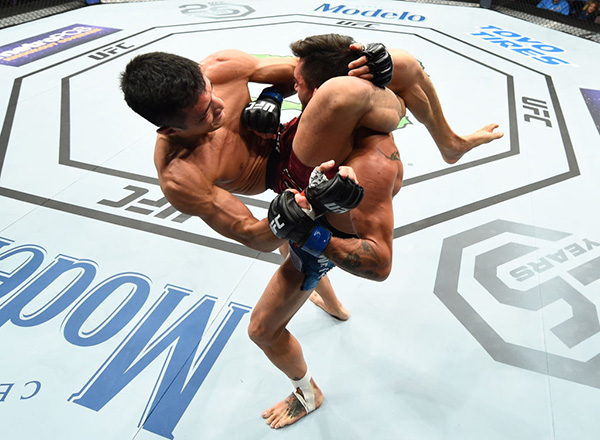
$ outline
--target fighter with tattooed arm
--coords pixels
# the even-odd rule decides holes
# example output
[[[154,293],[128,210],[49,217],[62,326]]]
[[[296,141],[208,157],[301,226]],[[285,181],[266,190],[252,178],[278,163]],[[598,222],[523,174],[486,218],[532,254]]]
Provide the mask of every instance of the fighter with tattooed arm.
[[[334,58],[332,54],[346,53],[349,60],[363,47],[341,37],[328,35],[312,37],[291,44],[292,51],[299,59],[294,75],[296,91],[304,108],[293,143],[289,159],[283,173],[275,174],[284,177],[272,187],[281,194],[272,201],[269,211],[270,226],[277,236],[290,239],[290,255],[276,272],[253,311],[249,331],[250,336],[276,366],[290,378],[295,389],[287,398],[265,411],[263,415],[271,427],[278,428],[291,424],[320,406],[323,400],[322,392],[310,375],[299,343],[286,328],[289,321],[305,301],[320,277],[335,265],[358,276],[381,281],[389,275],[392,261],[393,215],[392,199],[402,186],[403,170],[400,156],[391,135],[347,123],[345,95],[352,94],[354,85],[347,77],[335,76],[330,66],[337,63],[347,69],[342,60]],[[363,59],[349,62],[349,67],[359,67],[352,73],[364,76],[380,86],[391,85],[393,91],[407,95],[411,109],[430,131],[444,159],[451,163],[456,162],[468,150],[502,136],[502,132],[494,132],[497,124],[491,124],[467,137],[460,137],[451,130],[442,113],[434,88],[416,60],[406,52],[381,53],[381,45],[368,45]],[[331,210],[318,199],[328,192],[323,189],[322,174],[309,171],[328,157],[353,169],[362,186],[362,201],[353,209],[345,213],[339,213],[356,202],[356,192],[350,189],[340,190],[346,205],[339,210],[336,202]],[[404,101],[400,95],[401,115],[404,115]],[[308,185],[304,196],[297,193]],[[288,143],[282,135],[282,149]],[[298,123],[293,120],[286,127]],[[312,131],[300,130],[308,126]],[[251,124],[252,118],[244,117]]]
[[[295,392],[263,414],[272,428],[287,426],[321,405],[322,395],[309,373],[298,342],[285,327],[333,262],[351,273],[377,280],[386,279],[391,267],[393,219],[391,200],[402,184],[402,164],[390,133],[404,114],[404,101],[394,93],[363,79],[347,76],[349,63],[354,62],[355,73],[383,86],[391,80],[413,113],[430,130],[445,159],[450,162],[476,146],[502,136],[491,125],[464,139],[454,134],[441,115],[441,109],[426,75],[412,75],[412,58],[403,54],[391,56],[378,46],[348,48],[353,41],[348,37],[329,35],[308,38],[292,45],[296,57],[259,59],[239,51],[221,51],[206,58],[199,64],[176,55],[157,53],[140,55],[129,62],[120,82],[129,107],[159,127],[154,156],[161,188],[172,205],[183,212],[198,216],[219,233],[260,251],[271,251],[291,239],[297,244],[273,277],[254,310],[249,329],[250,336],[276,366],[293,381]],[[294,86],[304,107],[301,117],[276,130],[276,139],[254,133],[265,129],[249,120],[269,118],[272,110],[288,94]],[[269,219],[258,220],[234,194],[256,194],[270,188],[281,194],[270,204]],[[262,104],[248,106],[244,119],[251,127],[244,127],[241,116],[249,100],[248,82],[276,84],[259,97]],[[327,174],[327,179],[317,171],[306,195],[322,211],[305,214],[311,209],[305,196],[285,191],[288,187],[300,191],[307,187],[314,167]],[[251,118],[251,110],[258,110],[258,118]],[[362,189],[353,182],[358,175]],[[408,75],[398,80],[397,73]]]

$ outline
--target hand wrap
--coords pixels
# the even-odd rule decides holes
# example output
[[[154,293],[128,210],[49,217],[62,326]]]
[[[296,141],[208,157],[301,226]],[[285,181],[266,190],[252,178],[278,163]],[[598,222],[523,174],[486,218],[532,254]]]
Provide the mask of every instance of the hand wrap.
[[[370,72],[373,76],[372,83],[379,87],[386,87],[391,82],[393,74],[393,61],[392,57],[383,44],[379,43],[370,43],[362,46],[362,54],[367,56],[367,65],[369,68]]]
[[[268,87],[262,91],[257,100],[249,103],[244,109],[242,113],[242,121],[247,127],[260,133],[277,133],[279,127],[281,108],[283,97],[282,93],[274,87]]]
[[[291,240],[304,250],[314,256],[320,256],[331,239],[331,235],[329,231],[321,226],[316,224],[312,215],[308,212],[302,209],[295,201],[294,193],[290,191],[286,191],[276,196],[270,204],[268,212],[268,217],[269,225],[272,231],[278,238]]]
[[[338,173],[329,181],[324,173],[315,168],[311,174],[308,186],[305,191],[305,195],[310,204],[319,216],[327,212],[332,212],[338,214],[344,213],[356,207],[361,202],[364,195],[364,188],[348,177],[343,177]]]

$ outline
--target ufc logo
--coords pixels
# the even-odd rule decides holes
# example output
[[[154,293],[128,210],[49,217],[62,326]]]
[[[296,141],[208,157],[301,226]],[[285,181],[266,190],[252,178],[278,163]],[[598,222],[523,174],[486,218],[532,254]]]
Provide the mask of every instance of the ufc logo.
[[[335,213],[340,214],[344,213],[348,211],[348,209],[341,207],[336,203],[335,202],[332,202],[324,204],[324,206],[327,210]]]
[[[261,109],[267,112],[273,112],[276,108],[274,104],[269,102],[263,101],[256,101],[248,104],[247,109],[250,110],[257,109]]]
[[[281,214],[278,214],[269,224],[272,231],[275,235],[277,235],[278,231],[285,227],[285,223],[280,222],[281,216]]]

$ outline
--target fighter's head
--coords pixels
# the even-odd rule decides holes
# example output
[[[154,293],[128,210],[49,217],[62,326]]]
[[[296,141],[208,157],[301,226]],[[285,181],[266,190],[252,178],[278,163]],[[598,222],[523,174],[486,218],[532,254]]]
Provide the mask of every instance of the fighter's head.
[[[300,59],[295,74],[298,94],[301,101],[305,105],[316,89],[326,81],[334,77],[347,75],[349,71],[348,64],[358,58],[357,53],[351,50],[350,46],[354,41],[352,37],[336,34],[326,34],[308,37],[295,42],[290,45],[293,54]]]
[[[166,127],[185,128],[189,109],[193,108],[206,90],[207,86],[204,75],[197,63],[189,59],[173,54],[161,52],[154,52],[138,55],[130,61],[121,75],[121,86],[125,100],[131,109],[150,122],[159,127]]]

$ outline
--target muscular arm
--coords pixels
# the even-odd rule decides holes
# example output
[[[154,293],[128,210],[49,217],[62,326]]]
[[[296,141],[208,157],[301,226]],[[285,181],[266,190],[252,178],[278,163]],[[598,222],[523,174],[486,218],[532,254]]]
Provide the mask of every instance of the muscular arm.
[[[201,67],[214,84],[221,84],[243,80],[246,82],[253,82],[277,85],[280,90],[287,96],[293,92],[293,72],[297,62],[296,57],[271,57],[259,58],[245,52],[238,50],[223,50],[210,55],[200,62]]]
[[[167,150],[163,147],[156,150],[155,159],[162,191],[173,206],[182,212],[199,217],[217,232],[246,246],[261,251],[273,251],[284,243],[273,235],[265,218],[260,222],[238,198],[214,184],[223,176],[213,175],[209,178],[193,163],[202,163],[204,160],[176,158],[170,162],[166,160]],[[288,83],[291,90],[296,59],[291,57],[264,58],[260,59],[239,50],[225,50],[214,53],[203,60],[200,64],[204,72],[219,90],[228,105],[227,110],[234,114],[247,103],[248,81],[271,83]],[[213,166],[211,173],[217,172],[218,166]]]
[[[174,207],[184,213],[199,217],[218,233],[253,249],[263,252],[270,252],[281,246],[284,242],[273,235],[268,225],[267,219],[259,220],[254,217],[250,211],[237,197],[213,184],[203,177],[197,171],[190,173],[185,163],[174,163],[170,171],[161,176],[161,188],[166,197]]]
[[[361,277],[378,281],[385,280],[391,271],[392,260],[393,222],[393,211],[392,200],[394,188],[402,168],[398,166],[398,156],[393,154],[384,154],[378,147],[366,157],[362,157],[357,161],[350,161],[366,192],[363,200],[359,206],[348,213],[353,227],[358,238],[344,238],[332,237],[324,252],[327,257],[339,267],[348,272]],[[393,143],[390,138],[384,142]]]
[[[383,281],[388,277],[391,270],[392,256],[392,238],[390,234],[389,241],[385,236],[389,234],[371,228],[368,234],[363,233],[363,237],[357,238],[344,238],[332,237],[324,253],[327,258],[342,269],[357,276],[377,281]],[[368,216],[353,214],[355,223],[367,227],[368,221]],[[382,215],[388,215],[388,211],[391,212],[391,205],[390,208],[382,209]],[[390,230],[393,231],[393,224]]]

